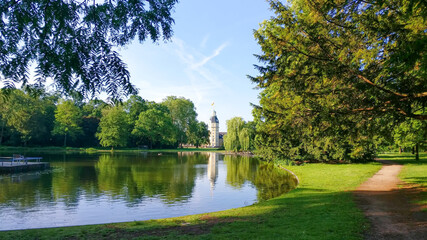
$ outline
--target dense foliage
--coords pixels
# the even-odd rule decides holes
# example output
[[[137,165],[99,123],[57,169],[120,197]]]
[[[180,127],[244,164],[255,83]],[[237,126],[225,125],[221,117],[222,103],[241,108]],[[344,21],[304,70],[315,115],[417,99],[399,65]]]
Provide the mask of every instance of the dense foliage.
[[[260,29],[254,33],[264,53],[258,56],[263,65],[257,67],[260,76],[250,78],[262,89],[260,104],[254,110],[258,130],[257,143],[261,154],[270,159],[281,158],[320,160],[371,160],[376,152],[377,138],[389,138],[391,130],[396,124],[409,118],[426,120],[427,86],[427,6],[425,1],[367,1],[353,0],[349,1],[295,0],[289,6],[275,0],[270,0],[270,4],[275,13],[275,17],[263,23]]]
[[[228,151],[232,151],[236,152],[241,151],[247,151],[253,148],[253,141],[255,134],[255,130],[254,126],[252,122],[246,122],[240,117],[235,117],[226,121],[227,127],[227,133],[224,137],[224,148]]]
[[[126,45],[136,37],[142,42],[149,38],[154,42],[160,39],[168,40],[172,35],[172,24],[171,11],[178,0],[140,0],[126,1],[120,0],[98,1],[91,1],[61,0],[57,1],[43,0],[23,0],[21,1],[0,1],[0,81],[7,88],[14,87],[15,83],[20,83],[24,85],[28,83],[30,66],[34,63],[37,76],[37,85],[42,84],[48,78],[52,78],[58,88],[68,93],[77,90],[84,95],[88,94],[92,95],[101,92],[107,92],[111,97],[116,98],[123,94],[133,93],[137,92],[129,80],[129,72],[114,47]]]
[[[136,95],[132,95],[127,101],[108,104],[101,100],[82,101],[81,99],[62,99],[56,94],[47,93],[40,89],[26,92],[16,89],[5,94],[3,89],[0,93],[0,145],[15,146],[56,146],[95,147],[100,146],[113,147],[175,148],[183,144],[193,144],[197,146],[208,143],[209,132],[206,123],[200,122],[196,119],[197,114],[193,103],[189,100],[184,98],[168,97],[162,103],[149,102]],[[187,106],[183,108],[171,108],[167,106]],[[181,129],[184,123],[192,123]],[[178,136],[184,136],[180,140]]]
[[[53,135],[64,135],[64,146],[66,146],[67,134],[74,138],[81,133],[81,125],[82,119],[81,112],[78,108],[70,99],[66,101],[60,101],[55,111],[55,117],[54,128],[52,132]]]
[[[190,134],[191,130],[196,128],[197,121],[196,120],[197,114],[195,110],[194,104],[190,101],[182,97],[178,98],[174,96],[169,96],[161,103],[169,109],[171,117],[173,122],[176,127],[177,133],[176,137],[178,142],[181,147],[183,143],[187,143],[190,138]]]

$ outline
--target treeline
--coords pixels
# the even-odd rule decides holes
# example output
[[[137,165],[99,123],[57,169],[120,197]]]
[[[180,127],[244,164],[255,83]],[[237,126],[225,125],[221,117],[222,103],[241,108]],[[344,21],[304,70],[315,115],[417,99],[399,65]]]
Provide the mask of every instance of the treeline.
[[[139,147],[144,146],[150,148],[175,148],[187,144],[192,144],[197,147],[210,141],[207,123],[196,121],[197,113],[192,101],[181,97],[169,96],[160,103],[145,100],[139,96],[133,94],[127,101],[109,103],[98,99],[86,101],[78,97],[66,99],[60,97],[59,93],[49,93],[42,89],[29,89],[23,90],[0,90],[0,145],[13,146],[61,146],[84,147]]]
[[[270,135],[265,134],[270,126],[255,115],[255,120],[246,122],[240,117],[235,117],[227,121],[227,133],[224,137],[224,148],[228,151],[240,152],[251,151],[256,152],[257,155],[269,161],[285,159],[290,160],[297,160],[334,161],[338,160],[355,161],[367,161],[371,160],[376,156],[377,152],[396,151],[412,152],[417,160],[419,159],[419,152],[427,150],[427,122],[409,118],[397,123],[382,123],[383,131],[373,132],[367,132],[368,136],[360,137],[360,139],[355,139],[349,140],[349,136],[342,134],[339,139],[334,139],[317,134],[318,139],[310,138],[311,142],[309,141],[303,142],[304,132],[292,127],[291,122],[287,131],[272,130]],[[320,131],[315,126],[311,126],[309,130],[305,129],[307,134],[316,131]],[[277,139],[278,143],[274,144],[270,143],[273,139]],[[290,144],[290,142],[294,143],[294,146]]]

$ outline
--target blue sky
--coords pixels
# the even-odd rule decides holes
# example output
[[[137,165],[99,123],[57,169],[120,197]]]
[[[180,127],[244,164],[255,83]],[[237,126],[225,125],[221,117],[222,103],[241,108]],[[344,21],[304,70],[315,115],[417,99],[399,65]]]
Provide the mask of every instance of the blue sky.
[[[253,36],[253,30],[259,28],[259,24],[265,19],[269,19],[272,14],[267,3],[263,0],[218,0],[214,1],[200,0],[181,0],[177,5],[172,16],[175,20],[174,28],[174,35],[171,41],[166,42],[152,43],[148,41],[141,44],[136,42],[119,50],[131,74],[131,81],[140,90],[139,95],[145,99],[152,101],[160,102],[167,96],[181,96],[193,101],[197,109],[199,120],[207,123],[212,113],[212,102],[220,122],[220,131],[226,131],[226,120],[236,116],[243,117],[246,121],[253,120],[250,103],[258,104],[258,90],[252,89],[256,86],[245,76],[249,74],[253,76],[258,75],[252,64],[258,63],[253,54],[262,53]]]

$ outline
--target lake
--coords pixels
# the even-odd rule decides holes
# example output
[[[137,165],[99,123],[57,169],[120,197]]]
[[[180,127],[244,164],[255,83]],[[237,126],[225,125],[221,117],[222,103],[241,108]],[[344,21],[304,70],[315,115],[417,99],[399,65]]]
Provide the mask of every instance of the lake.
[[[246,206],[278,196],[295,188],[297,182],[293,175],[255,158],[206,152],[150,153],[143,152],[142,153],[50,154],[36,154],[51,163],[51,169],[43,171],[0,175],[0,230],[7,230],[82,225],[145,220],[181,216],[229,209]]]

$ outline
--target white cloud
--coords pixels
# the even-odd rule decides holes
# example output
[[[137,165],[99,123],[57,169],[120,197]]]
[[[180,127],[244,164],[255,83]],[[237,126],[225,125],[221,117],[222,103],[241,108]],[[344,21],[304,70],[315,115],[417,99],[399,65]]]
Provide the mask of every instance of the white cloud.
[[[203,66],[209,62],[212,59],[218,56],[225,47],[227,47],[228,43],[223,43],[216,49],[215,50],[212,55],[205,57],[201,60],[202,61],[197,62],[190,67],[192,68],[199,68]]]
[[[178,38],[174,38],[173,43],[174,43],[171,47],[172,52],[176,54],[181,62],[184,66],[184,72],[187,78],[191,84],[190,88],[194,91],[192,95],[196,94],[196,97],[200,100],[209,95],[209,91],[217,90],[223,87],[222,81],[218,78],[218,69],[222,69],[215,64],[210,62],[214,57],[218,56],[221,52],[229,43],[224,43],[217,47],[214,51],[210,56],[206,56],[200,51],[187,45],[185,42]]]
[[[205,34],[205,36],[202,40],[200,44],[201,49],[202,48],[205,48],[208,41],[210,37],[208,33],[206,36]]]

